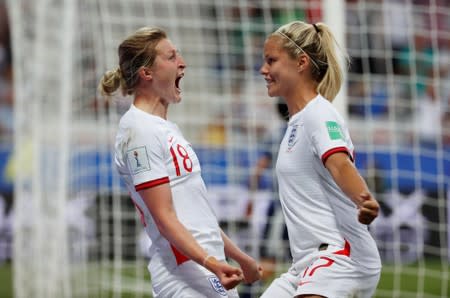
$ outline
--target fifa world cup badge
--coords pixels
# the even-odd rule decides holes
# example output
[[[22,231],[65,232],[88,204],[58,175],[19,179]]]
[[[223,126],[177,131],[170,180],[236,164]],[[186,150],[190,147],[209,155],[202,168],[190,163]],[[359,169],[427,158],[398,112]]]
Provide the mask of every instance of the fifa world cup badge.
[[[129,164],[130,167],[133,175],[137,174],[141,172],[147,171],[151,170],[148,155],[145,146],[141,146],[127,151],[127,156]]]

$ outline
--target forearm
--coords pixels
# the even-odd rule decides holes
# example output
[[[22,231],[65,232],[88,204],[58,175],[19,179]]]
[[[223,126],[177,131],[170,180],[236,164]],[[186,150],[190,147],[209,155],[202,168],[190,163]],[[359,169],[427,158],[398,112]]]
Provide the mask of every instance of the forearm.
[[[225,252],[226,256],[234,260],[239,264],[243,271],[244,275],[244,279],[246,283],[252,283],[260,279],[262,275],[262,267],[258,265],[256,261],[250,256],[245,253],[236,245],[233,242],[222,230],[221,232],[222,236],[225,246]]]
[[[192,235],[178,219],[176,216],[171,216],[171,218],[167,218],[161,221],[157,225],[159,230],[162,236],[166,239],[181,252],[185,256],[201,265],[203,265],[205,259],[208,254],[198,243]]]
[[[234,260],[240,264],[240,263],[248,261],[252,258],[246,254],[221,230],[221,233],[224,244],[225,255],[230,258]]]
[[[365,224],[370,224],[378,215],[379,209],[379,205],[375,198],[371,194],[363,178],[362,178],[352,162],[348,158],[344,153],[335,153],[328,158],[325,165],[331,174],[335,182],[340,188],[357,206],[359,210],[358,217],[359,222]]]
[[[198,263],[203,265],[203,261],[207,254],[205,250],[201,247],[193,236],[179,220],[174,209],[171,196],[171,190],[168,184],[162,185],[139,191],[146,204],[159,231],[164,238],[185,256]]]
[[[365,182],[354,167],[350,165],[346,165],[341,168],[341,170],[336,173],[333,177],[336,183],[341,189],[355,204],[359,206],[362,202],[360,195],[363,193],[368,193],[370,192]]]

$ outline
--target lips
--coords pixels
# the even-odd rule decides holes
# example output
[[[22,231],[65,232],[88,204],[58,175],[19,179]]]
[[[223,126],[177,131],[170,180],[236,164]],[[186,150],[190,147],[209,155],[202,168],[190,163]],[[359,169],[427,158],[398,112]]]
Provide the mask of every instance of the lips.
[[[182,74],[177,75],[175,82],[175,87],[178,92],[181,92],[181,89],[180,84],[181,80],[184,76],[184,73],[180,73]]]
[[[266,81],[266,85],[267,87],[270,86],[273,82],[273,80],[269,79],[266,78],[265,81]]]

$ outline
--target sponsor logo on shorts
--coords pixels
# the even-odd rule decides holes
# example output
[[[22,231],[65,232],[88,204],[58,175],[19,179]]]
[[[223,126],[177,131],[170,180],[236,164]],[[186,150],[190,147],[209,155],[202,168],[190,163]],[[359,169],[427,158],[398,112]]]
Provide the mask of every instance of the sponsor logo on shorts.
[[[218,293],[223,296],[227,296],[228,295],[227,292],[223,286],[220,281],[216,276],[211,276],[213,277],[208,277],[208,279],[212,286],[214,290]]]

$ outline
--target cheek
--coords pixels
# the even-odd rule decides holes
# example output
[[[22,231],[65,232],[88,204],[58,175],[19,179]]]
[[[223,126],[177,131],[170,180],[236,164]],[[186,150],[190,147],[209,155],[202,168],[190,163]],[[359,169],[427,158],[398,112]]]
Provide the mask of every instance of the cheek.
[[[170,85],[172,81],[173,81],[172,76],[170,76],[167,72],[165,75],[161,77],[161,81],[160,81],[162,85],[166,87]]]

